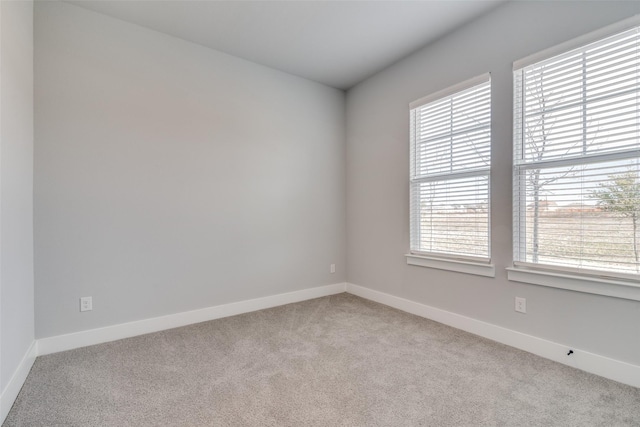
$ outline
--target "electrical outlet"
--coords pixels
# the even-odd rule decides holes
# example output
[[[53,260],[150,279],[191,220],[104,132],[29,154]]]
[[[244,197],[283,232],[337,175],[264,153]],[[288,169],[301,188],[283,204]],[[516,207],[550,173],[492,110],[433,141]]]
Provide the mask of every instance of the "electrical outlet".
[[[335,265],[336,264],[331,264],[330,267],[330,273],[335,273],[336,270]]]
[[[522,313],[526,313],[526,299],[524,298],[519,297],[515,297],[515,311],[518,312]]]
[[[82,312],[87,311],[91,311],[92,309],[92,297],[81,297],[80,300],[80,311]]]

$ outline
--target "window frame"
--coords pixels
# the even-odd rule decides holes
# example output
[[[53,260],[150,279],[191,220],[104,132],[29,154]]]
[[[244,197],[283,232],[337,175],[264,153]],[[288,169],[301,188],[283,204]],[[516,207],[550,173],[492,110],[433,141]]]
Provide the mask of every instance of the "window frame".
[[[417,229],[419,229],[419,215],[414,215],[414,207],[415,201],[414,184],[422,181],[414,178],[416,163],[416,137],[414,127],[415,123],[412,117],[410,130],[410,236],[409,253],[405,254],[407,264],[412,265],[459,272],[489,277],[495,277],[495,268],[491,261],[491,162],[486,168],[475,168],[470,172],[460,172],[433,174],[433,180],[436,176],[444,181],[464,177],[487,177],[487,257],[441,252],[428,252],[415,249],[413,243],[416,238]],[[457,94],[484,84],[489,83],[489,107],[491,113],[491,73],[485,73],[439,91],[410,103],[409,107],[411,118],[418,108],[427,104],[453,97]],[[489,160],[491,157],[491,136],[489,142]],[[491,131],[492,120],[490,116],[489,121],[489,130]]]
[[[574,50],[634,28],[640,26],[640,14],[576,38],[526,57],[513,63],[514,79],[513,84],[514,90],[513,97],[513,140],[514,154],[512,200],[514,208],[513,213],[513,266],[506,269],[508,280],[614,297],[640,301],[640,276],[631,274],[611,272],[603,270],[578,269],[554,265],[537,264],[528,262],[519,261],[519,254],[520,246],[519,233],[527,231],[517,229],[519,222],[517,206],[522,203],[526,203],[526,198],[517,198],[518,183],[516,162],[518,134],[522,128],[522,111],[517,111],[516,77],[515,73],[529,66]],[[608,154],[610,158],[624,157],[628,154]],[[588,160],[579,164],[589,164]],[[571,163],[572,159],[564,162]]]

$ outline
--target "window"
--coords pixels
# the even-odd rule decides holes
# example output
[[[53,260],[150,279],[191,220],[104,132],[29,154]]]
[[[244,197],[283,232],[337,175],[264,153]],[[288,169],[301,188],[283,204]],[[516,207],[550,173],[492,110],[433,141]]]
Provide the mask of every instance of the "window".
[[[588,41],[574,42],[571,50],[560,47],[565,52],[545,52],[514,64],[514,263],[516,267],[539,269],[573,274],[611,277],[624,280],[637,278],[640,266],[640,31],[628,21],[590,36]]]
[[[491,95],[490,76],[487,74],[419,100],[410,105],[411,147],[410,187],[411,197],[411,254],[460,259],[473,262],[488,262],[490,256],[489,191],[491,153]]]

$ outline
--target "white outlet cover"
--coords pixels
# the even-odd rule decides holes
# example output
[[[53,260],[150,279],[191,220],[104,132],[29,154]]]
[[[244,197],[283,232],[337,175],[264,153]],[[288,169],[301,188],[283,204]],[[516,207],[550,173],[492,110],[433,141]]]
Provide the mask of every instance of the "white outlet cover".
[[[522,313],[526,313],[526,299],[524,298],[519,297],[515,297],[515,311]]]
[[[80,311],[82,312],[87,311],[91,311],[92,309],[92,297],[81,297],[80,300]]]

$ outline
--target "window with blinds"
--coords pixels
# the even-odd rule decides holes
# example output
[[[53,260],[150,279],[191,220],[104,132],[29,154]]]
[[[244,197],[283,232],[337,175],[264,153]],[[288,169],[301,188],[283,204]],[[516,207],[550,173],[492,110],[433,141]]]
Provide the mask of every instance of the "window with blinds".
[[[490,255],[489,182],[491,155],[491,95],[490,76],[486,74],[414,102],[410,105],[411,147],[410,189],[411,195],[411,252],[419,254],[488,260]]]
[[[640,31],[635,27],[604,38],[558,55],[523,66],[514,64],[514,254],[515,264],[624,277],[638,274],[640,265],[640,83]]]

